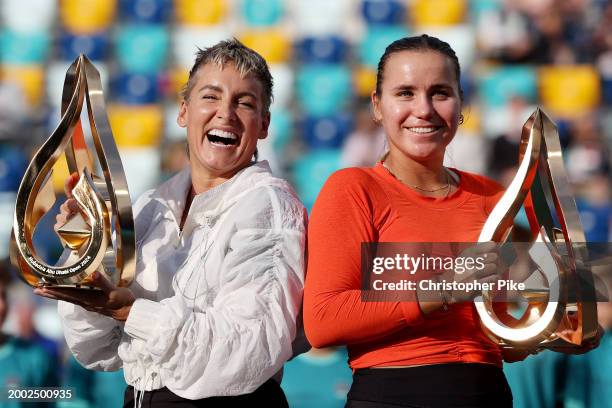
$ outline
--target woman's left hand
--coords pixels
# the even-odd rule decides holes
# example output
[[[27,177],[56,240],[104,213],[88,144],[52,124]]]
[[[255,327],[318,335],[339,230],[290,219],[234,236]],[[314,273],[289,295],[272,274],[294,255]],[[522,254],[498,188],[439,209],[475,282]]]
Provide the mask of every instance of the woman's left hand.
[[[114,285],[100,273],[97,271],[92,274],[92,285],[101,289],[100,291],[86,291],[74,288],[46,287],[40,287],[33,290],[35,294],[52,299],[65,301],[82,307],[87,310],[109,316],[119,321],[125,321],[128,316],[135,298],[130,289],[116,286]]]
[[[596,336],[588,342],[584,342],[580,347],[575,347],[557,348],[559,349],[552,348],[553,351],[557,351],[566,354],[574,354],[574,355],[586,353],[599,346],[602,336],[603,338],[604,331],[603,327],[599,324],[598,329]]]

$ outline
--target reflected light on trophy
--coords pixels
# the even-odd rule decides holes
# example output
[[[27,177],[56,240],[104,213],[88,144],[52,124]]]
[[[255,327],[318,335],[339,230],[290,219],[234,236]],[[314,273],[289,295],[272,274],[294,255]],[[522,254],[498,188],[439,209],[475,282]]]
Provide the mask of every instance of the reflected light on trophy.
[[[484,291],[475,300],[475,305],[486,333],[501,346],[530,349],[540,349],[545,348],[557,350],[578,347],[594,339],[598,331],[596,297],[585,237],[564,166],[557,128],[549,117],[538,107],[523,126],[520,145],[519,166],[516,175],[486,221],[479,238],[479,242],[493,241],[512,245],[510,238],[517,213],[524,208],[529,224],[531,243],[525,252],[531,266],[530,273],[524,280],[526,288],[520,295],[524,308],[522,316],[516,317],[509,308],[511,304],[491,291]]]
[[[34,155],[21,182],[17,195],[10,251],[12,263],[20,270],[22,278],[31,286],[56,286],[89,289],[90,275],[95,271],[99,271],[116,286],[126,286],[131,283],[135,270],[135,237],[131,201],[123,168],[108,120],[99,73],[86,56],[80,55],[67,70],[63,90],[60,123],[51,135]],[[70,174],[77,172],[80,178],[71,192],[80,210],[56,231],[65,249],[56,264],[48,264],[38,255],[33,244],[33,237],[39,221],[53,206],[56,200],[52,182],[53,167],[64,153]],[[80,118],[84,103],[86,105],[94,148],[91,152],[85,140]],[[94,174],[96,168],[101,169],[101,175]]]

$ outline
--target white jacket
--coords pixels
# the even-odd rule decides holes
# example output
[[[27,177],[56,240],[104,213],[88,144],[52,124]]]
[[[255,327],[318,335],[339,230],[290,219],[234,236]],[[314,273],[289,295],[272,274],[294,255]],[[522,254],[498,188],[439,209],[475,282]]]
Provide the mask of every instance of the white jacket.
[[[70,303],[59,302],[58,308],[63,321],[67,344],[77,360],[90,369],[115,370],[123,366],[127,383],[139,390],[151,390],[166,387],[179,396],[190,399],[243,394],[252,392],[279,371],[292,353],[292,341],[296,335],[296,321],[303,293],[306,212],[288,183],[271,175],[267,162],[260,162],[244,169],[228,181],[195,197],[181,233],[179,225],[191,179],[189,169],[184,170],[155,190],[151,190],[138,199],[134,207],[137,242],[137,272],[131,288],[137,298],[124,325],[108,317],[87,311]]]

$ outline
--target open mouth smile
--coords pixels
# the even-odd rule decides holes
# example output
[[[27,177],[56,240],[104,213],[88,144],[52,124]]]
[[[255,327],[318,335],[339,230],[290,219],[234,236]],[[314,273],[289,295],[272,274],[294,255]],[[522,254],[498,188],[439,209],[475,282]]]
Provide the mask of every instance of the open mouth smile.
[[[441,128],[442,127],[436,126],[424,126],[420,127],[407,127],[406,129],[414,133],[425,134],[431,133],[435,132]]]
[[[239,141],[239,138],[237,134],[231,132],[218,129],[211,129],[206,135],[206,137],[210,143],[216,146],[226,147],[237,145]]]

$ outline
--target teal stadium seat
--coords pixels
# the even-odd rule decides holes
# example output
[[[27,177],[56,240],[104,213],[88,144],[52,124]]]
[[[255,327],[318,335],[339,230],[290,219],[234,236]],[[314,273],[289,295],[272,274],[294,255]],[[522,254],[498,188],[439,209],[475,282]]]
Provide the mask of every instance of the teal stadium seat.
[[[273,107],[271,110],[271,121],[269,131],[269,136],[272,140],[272,146],[275,153],[279,156],[285,150],[292,140],[293,128],[293,117],[291,111],[285,108],[279,107]]]
[[[390,26],[372,26],[368,28],[368,30],[359,47],[359,57],[362,64],[372,69],[376,69],[379,60],[388,45],[398,39],[406,36],[409,34],[405,26],[395,25]]]
[[[507,103],[510,98],[517,96],[524,98],[529,102],[536,102],[537,94],[537,74],[534,68],[527,66],[505,66],[493,70],[481,76],[478,81],[479,95],[484,104],[491,108],[503,107]]]
[[[282,0],[242,0],[241,5],[241,14],[246,24],[252,27],[268,27],[277,24],[283,15],[283,4]]]
[[[51,42],[49,34],[43,31],[31,32],[21,32],[5,29],[0,32],[0,62],[6,64],[19,65],[42,64],[46,61]]]
[[[296,161],[293,168],[293,181],[299,196],[303,203],[309,212],[319,192],[327,179],[332,173],[341,168],[341,151],[334,149],[316,149],[306,154]]]
[[[116,40],[116,53],[119,64],[123,70],[132,73],[155,73],[160,71],[164,68],[167,58],[167,53],[169,41],[169,34],[166,26],[162,25],[146,24],[135,24],[121,27],[118,32]]]
[[[299,71],[297,77],[297,90],[299,101],[305,112],[309,114],[319,115],[323,115],[335,113],[341,110],[351,98],[352,94],[351,74],[347,66],[336,64],[314,64],[303,66]]]

